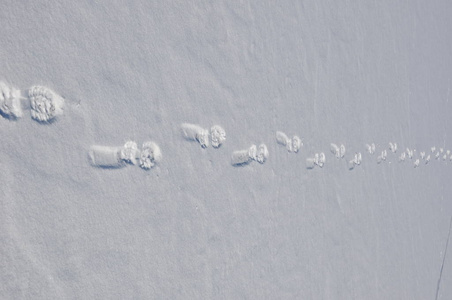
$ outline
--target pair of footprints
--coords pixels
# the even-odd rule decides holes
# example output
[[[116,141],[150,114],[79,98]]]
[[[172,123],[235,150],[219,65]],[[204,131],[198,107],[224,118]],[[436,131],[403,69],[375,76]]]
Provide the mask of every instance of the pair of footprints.
[[[313,157],[306,159],[306,165],[308,169],[312,169],[316,166],[323,167],[326,160],[325,154],[322,152],[320,153],[316,153]],[[342,144],[339,146],[331,142],[330,147],[331,152],[337,159],[341,159],[345,157],[346,150],[345,145]],[[360,152],[356,152],[351,160],[347,161],[347,163],[349,170],[353,170],[357,166],[361,164],[362,160],[362,155]]]
[[[431,152],[433,156],[433,153],[436,160],[440,160],[442,154],[442,160],[445,161],[447,160],[448,156],[450,156],[449,159],[451,162],[452,160],[451,150],[444,150],[444,148],[435,149],[437,148],[434,146],[432,147],[431,148]],[[430,155],[427,156],[430,157]],[[425,157],[425,152],[424,155]]]
[[[253,161],[256,161],[261,164],[265,163],[268,158],[269,154],[267,146],[265,144],[261,144],[257,147],[254,143],[249,149],[241,150],[233,152],[232,159],[231,158],[232,165],[244,165],[249,163]],[[285,147],[289,153],[290,152],[298,153],[303,145],[303,140],[295,134],[291,139],[282,131],[276,131],[276,139],[277,143]],[[318,156],[315,164],[321,164],[323,167],[323,164]]]
[[[288,151],[288,152],[292,152],[296,153],[300,150],[303,145],[303,141],[296,135],[294,135],[291,139],[284,133],[280,131],[276,131],[276,139],[277,143],[283,146],[285,146]]]
[[[224,143],[226,139],[226,135],[225,131],[221,126],[217,125],[213,125],[210,130],[210,131],[198,125],[194,124],[187,123],[183,123],[181,126],[182,133],[185,138],[190,141],[196,141],[200,144],[203,149],[209,147],[209,137],[210,139],[210,143],[214,148],[218,148]]]
[[[213,125],[210,130],[210,131],[196,124],[184,123],[181,126],[182,134],[186,140],[198,142],[202,148],[207,148],[209,145],[209,140],[213,148],[218,148],[226,141],[226,132],[220,125]],[[253,161],[256,161],[262,164],[267,160],[269,154],[266,144],[253,145],[247,149],[232,152],[231,164],[235,166],[244,165],[248,164]]]
[[[255,161],[261,164],[265,163],[269,156],[268,147],[264,144],[260,144],[258,147],[254,144],[247,149],[235,151],[232,153],[231,162],[232,166],[239,166],[246,165],[254,161]]]
[[[0,82],[0,114],[7,119],[16,120],[23,116],[23,109],[29,107],[31,111],[31,118],[41,123],[51,123],[55,118],[63,113],[64,99],[59,95],[47,87],[41,86],[32,86],[28,91],[28,98],[23,97],[20,91],[14,87],[3,82]],[[29,99],[29,104],[23,101]]]
[[[134,165],[138,164],[143,170],[149,170],[162,160],[162,154],[158,145],[151,141],[143,143],[141,150],[139,150],[136,142],[132,141],[128,141],[121,147],[114,147],[94,145],[89,149],[88,155],[91,165],[102,168],[121,168],[127,165]]]

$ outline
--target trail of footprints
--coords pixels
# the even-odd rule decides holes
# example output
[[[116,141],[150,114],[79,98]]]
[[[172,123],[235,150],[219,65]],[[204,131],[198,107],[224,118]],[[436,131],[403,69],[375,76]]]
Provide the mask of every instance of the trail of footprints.
[[[50,124],[63,114],[64,106],[64,98],[45,86],[32,86],[26,92],[26,97],[22,96],[21,90],[0,80],[0,115],[7,119],[15,121],[23,117],[23,111],[29,109],[31,118],[41,124]],[[127,141],[124,145],[115,147],[98,145],[92,145],[88,151],[88,160],[92,166],[102,168],[121,168],[132,165],[136,165],[145,170],[150,170],[162,160],[162,153],[158,144],[152,141],[143,142],[140,149],[135,141]],[[397,143],[389,142],[388,146],[378,151],[375,143],[365,144],[365,150],[370,157],[375,156],[374,160],[378,165],[391,162],[388,155],[392,156],[400,163],[411,162],[414,168],[429,164],[432,159],[445,162],[452,162],[452,155],[451,150],[447,150],[433,146],[428,150],[418,152],[418,150],[407,148],[400,153]],[[226,140],[226,133],[222,126],[216,125],[211,126],[210,130],[196,124],[188,123],[182,123],[180,127],[182,135],[187,141],[198,143],[204,150],[210,146],[217,150]],[[246,166],[253,162],[264,164],[270,156],[266,144],[262,143],[258,145],[252,144],[247,148],[240,150],[232,151],[231,166]],[[330,152],[336,160],[345,160],[348,169],[353,170],[362,163],[362,152],[355,152],[346,159],[346,149],[344,144],[330,143]],[[304,145],[304,140],[295,134],[291,138],[282,131],[276,131],[276,144],[286,148],[288,153],[298,153]],[[310,154],[306,160],[306,169],[323,168],[327,161],[326,156],[324,152]]]

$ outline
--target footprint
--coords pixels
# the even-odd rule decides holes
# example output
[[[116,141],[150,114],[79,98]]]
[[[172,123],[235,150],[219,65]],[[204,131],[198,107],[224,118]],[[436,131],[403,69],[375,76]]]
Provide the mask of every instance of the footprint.
[[[125,162],[121,158],[121,147],[113,147],[93,145],[90,148],[88,152],[88,157],[91,164],[96,167],[105,168],[121,168],[125,166]]]
[[[301,148],[303,146],[303,142],[302,141],[298,136],[294,135],[292,139],[289,139],[287,135],[281,131],[277,131],[276,134],[276,139],[278,144],[285,146],[288,151],[297,153]]]
[[[347,166],[349,170],[353,170],[355,166],[356,165],[354,160],[352,160],[354,159],[350,160],[347,162]]]
[[[387,156],[387,151],[385,150],[383,150],[381,154],[381,156],[383,160],[386,160]]]
[[[209,133],[207,129],[205,129],[198,125],[194,124],[186,123],[182,123],[184,124],[181,124],[182,133],[186,139],[192,141],[196,141],[200,144],[202,148],[207,148],[209,145]]]
[[[381,155],[377,157],[377,164],[381,164],[384,160]]]
[[[424,152],[420,152],[420,158],[423,159],[425,158],[426,153]]]
[[[317,159],[317,165],[321,168],[323,167],[326,161],[326,157],[324,153],[322,151],[320,154],[316,154],[315,156]]]
[[[374,143],[369,144],[371,145],[367,144],[366,145],[366,149],[369,154],[374,154],[375,152],[376,147]]]
[[[346,150],[344,145],[342,144],[338,147],[336,144],[332,143],[330,145],[330,150],[336,157],[337,158],[343,158],[345,155]]]
[[[125,162],[130,164],[135,165],[137,161],[137,157],[138,153],[137,143],[133,141],[127,141],[123,147],[120,152],[120,158]]]
[[[41,86],[34,86],[29,89],[28,94],[30,101],[31,111],[31,115],[33,119],[39,122],[44,123],[48,123],[54,120],[58,116],[63,114],[64,99],[60,96],[47,87]]]
[[[302,139],[295,135],[294,135],[291,140],[291,150],[296,153],[300,150],[303,145],[303,143]]]
[[[377,157],[377,164],[379,164],[383,162],[384,161],[386,161],[387,155],[387,151],[385,150],[383,150],[381,154]]]
[[[290,140],[286,134],[280,131],[277,131],[276,133],[276,137],[277,143],[283,146],[288,147],[288,145],[290,142]]]
[[[151,169],[152,168],[158,163],[162,160],[162,154],[159,146],[155,143],[151,141],[150,141],[143,143],[142,149],[140,154],[139,165],[142,169],[147,170]]]
[[[340,149],[336,144],[332,143],[330,145],[330,150],[333,155],[335,155],[336,158],[340,158]]]
[[[316,159],[314,158],[307,158],[306,161],[306,168],[309,169],[313,169],[316,165]]]
[[[362,160],[362,156],[360,152],[356,153],[355,152],[354,158],[347,163],[349,170],[353,170],[355,167],[356,166],[361,164]]]
[[[257,150],[256,161],[261,164],[264,164],[267,159],[268,159],[269,153],[266,145],[261,143]]]
[[[222,127],[218,125],[215,125],[211,127],[211,134],[210,132],[211,139],[211,143],[214,148],[218,148],[224,143],[226,139],[226,135],[225,131]]]
[[[341,143],[340,150],[340,157],[343,158],[345,156],[346,150],[345,146],[342,144]]]
[[[256,145],[252,145],[249,149],[243,150],[234,151],[232,154],[231,160],[231,164],[235,166],[245,165],[250,163],[252,161],[257,159],[257,149]]]
[[[414,155],[415,150],[411,150],[408,148],[406,148],[407,157],[410,159],[412,159]]]
[[[313,158],[307,158],[306,161],[306,165],[307,169],[313,169],[316,165],[320,167],[321,168],[323,167],[326,161],[326,157],[324,153],[322,152],[320,153],[315,153]]]
[[[249,156],[252,160],[256,160],[257,158],[257,146],[253,144],[248,150]]]
[[[391,143],[390,141],[389,146],[389,148],[392,153],[396,153],[397,149],[397,144],[395,143]]]
[[[357,153],[356,152],[353,160],[356,165],[360,165],[362,161],[362,156],[360,152]]]
[[[21,104],[21,99],[22,99],[20,91],[14,87],[10,86],[3,82],[0,82],[0,114],[8,119],[15,120],[19,118],[23,115]]]

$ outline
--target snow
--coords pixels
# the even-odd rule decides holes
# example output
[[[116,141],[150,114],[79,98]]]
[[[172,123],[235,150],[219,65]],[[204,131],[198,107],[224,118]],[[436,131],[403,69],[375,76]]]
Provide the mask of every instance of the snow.
[[[450,34],[452,3],[446,0],[422,1],[165,1],[160,3],[149,1],[3,1],[0,17],[2,44],[0,48],[0,80],[21,91],[23,97],[32,86],[44,87],[64,99],[64,112],[48,123],[32,120],[32,106],[21,98],[21,118],[0,117],[0,252],[0,299],[131,299],[243,299],[434,299],[449,299],[452,294],[452,253],[446,248],[452,213],[452,160],[420,159],[419,153],[435,149],[451,150],[451,116],[452,38]],[[93,145],[110,164],[119,161],[121,146],[132,140],[140,146],[151,141],[157,145],[158,163],[148,170],[132,163],[123,168],[99,168],[90,163],[89,154]],[[228,136],[219,149],[188,142],[181,133],[181,124],[196,124],[207,131],[218,123]],[[250,145],[263,145],[254,157],[267,158],[264,164],[252,162],[243,167],[231,166],[231,154],[243,150],[248,161]],[[302,137],[303,145],[295,156],[275,141],[277,130]],[[317,153],[326,153],[324,166],[307,169],[307,161]],[[377,165],[377,156],[389,149],[389,143],[398,144],[398,153],[387,151],[385,161]],[[332,143],[347,149],[339,160],[329,150]],[[414,158],[398,163],[401,152],[408,147]],[[361,165],[348,168],[356,153],[362,153]],[[366,144],[374,145],[375,156],[366,151]]]

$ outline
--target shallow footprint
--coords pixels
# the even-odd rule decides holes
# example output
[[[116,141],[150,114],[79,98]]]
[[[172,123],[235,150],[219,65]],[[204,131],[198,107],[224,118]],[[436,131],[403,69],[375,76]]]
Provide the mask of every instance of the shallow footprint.
[[[205,129],[198,125],[194,124],[186,123],[182,123],[181,126],[182,133],[185,138],[186,139],[190,141],[196,141],[200,144],[202,148],[207,148],[209,145],[209,133],[207,129]]]
[[[94,145],[90,147],[88,153],[88,157],[90,162],[92,166],[103,168],[121,168],[125,166],[125,162],[121,158],[121,147],[114,147]]]
[[[256,145],[252,145],[249,149],[235,151],[232,153],[231,160],[231,164],[234,166],[248,165],[251,161],[256,160],[257,156],[257,149]]]
[[[312,169],[317,165],[316,160],[316,158],[311,157],[306,159],[306,168],[308,169]]]
[[[277,131],[276,134],[276,139],[277,143],[288,148],[289,146],[290,140],[286,134],[280,131]]]

